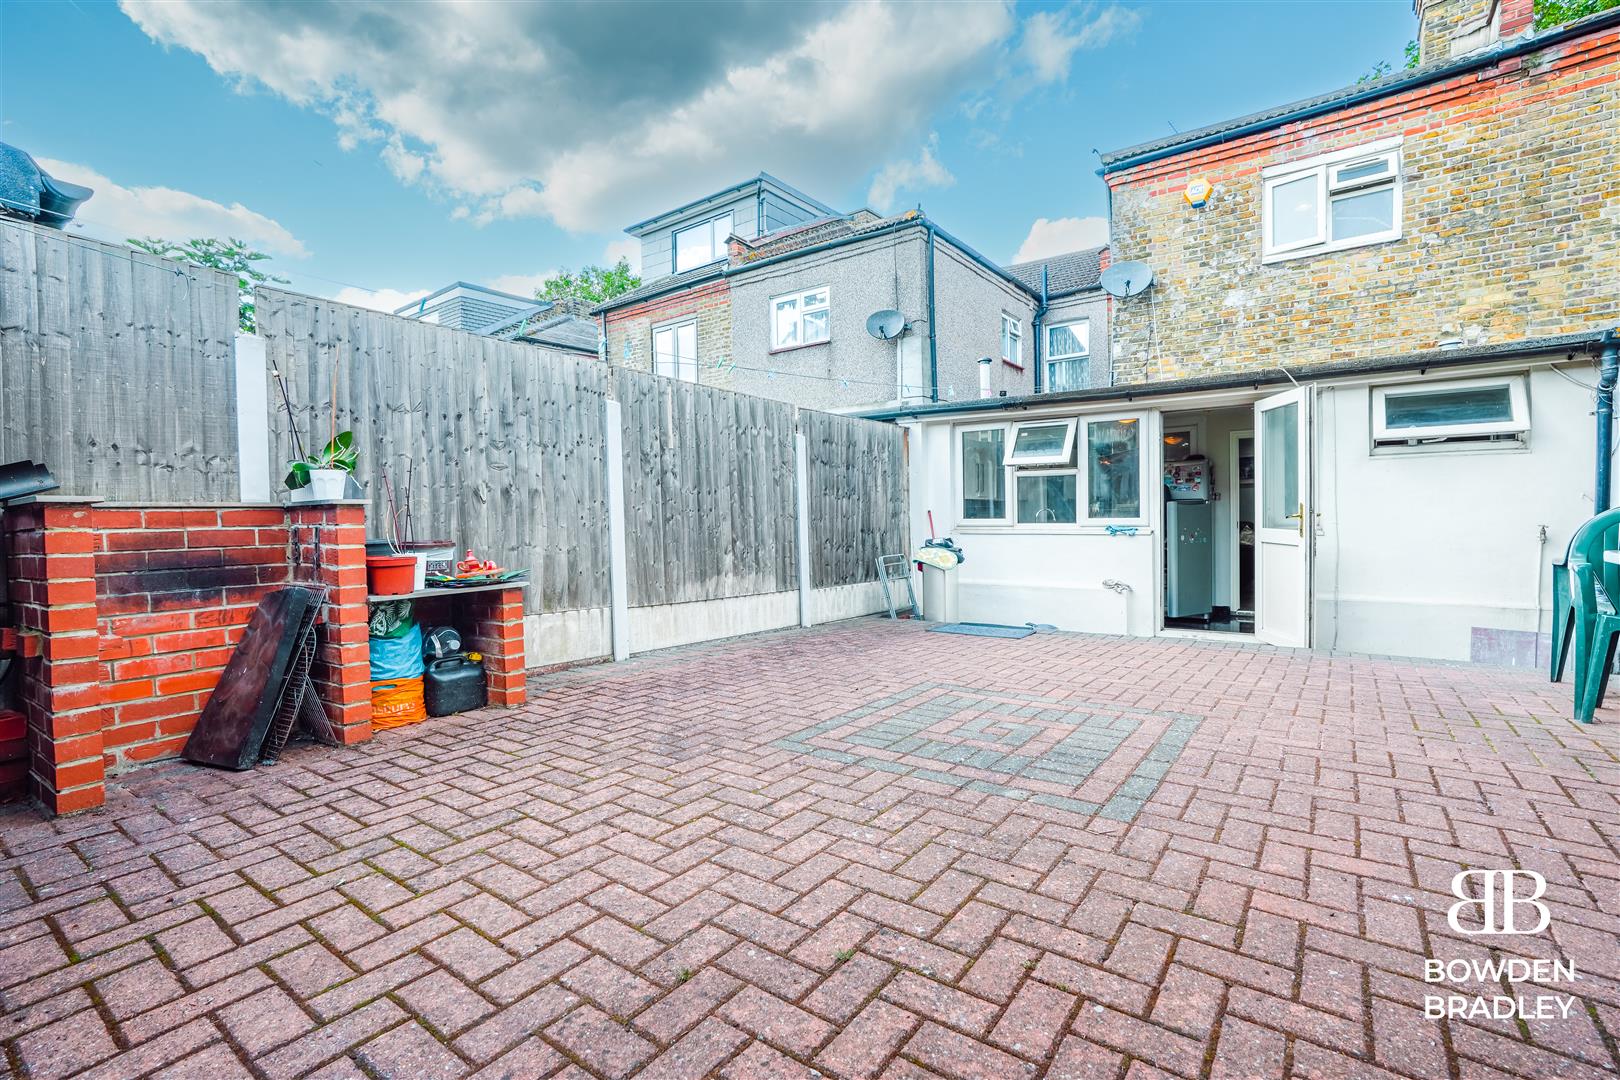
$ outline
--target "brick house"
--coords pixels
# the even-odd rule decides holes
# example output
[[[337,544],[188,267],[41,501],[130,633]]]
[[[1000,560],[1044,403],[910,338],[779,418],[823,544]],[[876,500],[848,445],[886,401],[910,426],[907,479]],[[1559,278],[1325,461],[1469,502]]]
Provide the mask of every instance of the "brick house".
[[[1620,144],[1620,10],[1536,31],[1529,0],[1419,0],[1420,65],[1387,77],[1104,155],[1115,272],[1151,269],[1151,288],[1112,301],[1112,387],[1050,395],[1043,401],[972,403],[882,413],[915,427],[912,496],[971,551],[960,578],[963,618],[1137,634],[1222,634],[1285,644],[1531,665],[1544,647],[1551,590],[1548,563],[1608,491],[1595,476],[1609,438],[1591,420],[1600,358],[1614,359],[1620,312]]]
[[[1105,261],[1099,248],[1004,270],[915,211],[884,218],[866,209],[843,215],[764,174],[755,179],[687,204],[626,230],[643,241],[644,285],[599,307],[607,361],[819,409],[846,411],[894,402],[977,399],[981,394],[1021,396],[1053,383],[1090,385],[1107,382],[1107,303],[1096,281]],[[867,319],[881,311],[898,311],[905,331],[892,340],[872,336]],[[1049,339],[1062,347],[1053,363],[1047,361]]]

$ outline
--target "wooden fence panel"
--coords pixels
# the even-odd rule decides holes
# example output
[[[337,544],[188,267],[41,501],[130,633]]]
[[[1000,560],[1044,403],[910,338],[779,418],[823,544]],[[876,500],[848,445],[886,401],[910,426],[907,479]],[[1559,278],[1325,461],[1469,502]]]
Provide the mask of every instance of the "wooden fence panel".
[[[130,501],[230,501],[239,497],[234,347],[239,297],[235,277],[14,220],[0,220],[0,462],[28,458],[44,462],[61,483],[61,493]]]
[[[825,413],[806,411],[800,413],[800,425],[806,439],[813,586],[817,588],[876,580],[875,560],[879,555],[909,552],[907,525],[907,477],[902,433],[896,426]]]
[[[615,373],[615,395],[622,409],[629,602],[636,607],[750,596],[794,589],[796,550],[793,483],[795,409],[789,405],[620,368]]]
[[[267,365],[286,376],[296,425],[309,449],[326,443],[332,430],[352,430],[361,450],[357,473],[368,485],[372,533],[385,536],[392,513],[408,514],[411,539],[447,539],[507,566],[531,569],[525,607],[531,613],[607,606],[610,598],[603,464],[606,369],[595,361],[519,343],[508,342],[278,290],[258,290],[259,333],[266,341]],[[280,391],[270,385],[272,462],[277,484],[293,454],[292,437]]]

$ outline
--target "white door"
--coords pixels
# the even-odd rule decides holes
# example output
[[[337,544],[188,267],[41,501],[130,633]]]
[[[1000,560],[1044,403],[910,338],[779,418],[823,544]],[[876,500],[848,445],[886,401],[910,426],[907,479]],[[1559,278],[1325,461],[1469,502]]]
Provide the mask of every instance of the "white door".
[[[1255,403],[1256,511],[1256,637],[1275,645],[1303,647],[1309,644],[1309,581],[1313,531],[1309,502],[1311,387],[1297,387]]]

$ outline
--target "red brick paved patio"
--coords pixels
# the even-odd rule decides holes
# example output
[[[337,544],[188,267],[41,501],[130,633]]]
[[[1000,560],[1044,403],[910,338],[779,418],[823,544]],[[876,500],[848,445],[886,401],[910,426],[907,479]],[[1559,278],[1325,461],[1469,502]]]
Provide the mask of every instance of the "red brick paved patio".
[[[301,748],[276,768],[235,776],[171,765],[124,777],[105,810],[50,823],[17,808],[0,815],[0,1043],[14,1075],[338,1077],[1065,1077],[1612,1077],[1620,1028],[1619,712],[1586,729],[1569,722],[1568,690],[1531,673],[1295,653],[1264,648],[1059,635],[1009,641],[924,634],[919,626],[868,620],[684,650],[534,680],[530,706],[431,723],[354,748]],[[1564,957],[1576,964],[1578,1004],[1566,1020],[1425,1020],[1424,957]],[[1546,876],[1553,924],[1542,935],[1462,937],[1447,927],[1451,877],[1462,867],[1535,870]],[[1483,985],[1468,994],[1535,993],[1534,987]]]

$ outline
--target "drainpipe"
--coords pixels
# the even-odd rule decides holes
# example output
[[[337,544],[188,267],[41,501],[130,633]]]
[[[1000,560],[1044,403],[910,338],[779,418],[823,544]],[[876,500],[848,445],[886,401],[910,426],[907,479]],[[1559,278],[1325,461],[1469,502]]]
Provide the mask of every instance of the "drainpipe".
[[[1032,355],[1035,366],[1033,390],[1035,394],[1041,394],[1043,387],[1043,339],[1042,326],[1049,307],[1049,266],[1043,263],[1042,270],[1041,295],[1032,323],[1032,332],[1033,342]]]
[[[991,385],[991,372],[994,358],[984,357],[979,360],[979,397],[983,399],[992,397],[993,393]]]
[[[940,401],[939,390],[937,343],[935,270],[935,229],[933,223],[924,218],[927,240],[927,317],[930,330],[929,339],[930,402]]]
[[[1600,369],[1596,407],[1596,473],[1594,493],[1594,513],[1602,513],[1611,507],[1611,473],[1614,408],[1614,391],[1620,379],[1620,329],[1610,328],[1601,339]]]

